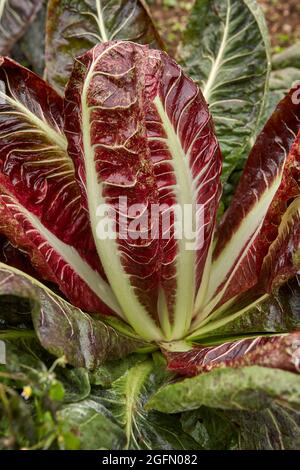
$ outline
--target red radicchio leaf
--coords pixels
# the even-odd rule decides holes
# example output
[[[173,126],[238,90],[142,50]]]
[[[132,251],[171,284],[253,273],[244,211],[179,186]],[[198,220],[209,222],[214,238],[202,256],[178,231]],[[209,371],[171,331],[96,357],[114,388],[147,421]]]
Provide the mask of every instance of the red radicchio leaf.
[[[175,352],[177,353],[163,352],[168,361],[168,369],[185,376],[194,376],[204,372],[208,372],[217,367],[226,367],[237,368],[245,366],[256,365],[265,367],[274,368],[300,373],[300,331],[289,334],[278,336],[264,336],[253,338],[247,338],[234,341],[226,342],[218,346],[196,346],[188,352]]]
[[[11,244],[7,237],[0,235],[0,262],[1,262],[14,267],[28,274],[32,277],[39,278],[39,276],[35,269],[32,266],[26,254],[21,251],[17,248]]]
[[[74,174],[74,166],[66,151],[67,145],[62,129],[62,119],[63,101],[41,78],[7,58],[1,58],[0,77],[1,83],[0,100],[0,209],[1,221],[0,232],[6,235],[13,244],[23,249],[29,256],[34,267],[46,279],[56,283],[69,300],[77,306],[88,311],[110,312],[119,307],[109,287],[103,278],[89,225],[88,215],[80,203],[80,193]]]
[[[183,336],[191,321],[196,286],[200,281],[211,237],[220,190],[219,178],[221,166],[220,153],[207,107],[199,89],[166,54],[130,42],[118,41],[99,45],[78,59],[66,91],[65,130],[69,143],[69,152],[75,162],[78,179],[90,213],[92,228],[101,261],[111,285],[128,321],[141,336],[159,340],[162,335],[156,326],[161,326],[165,338],[171,339]],[[127,240],[120,237],[120,225],[117,223],[117,239],[101,238],[98,230],[101,219],[96,210],[106,203],[114,215],[119,213],[118,198],[126,196],[128,205],[139,203],[149,210],[153,204],[167,203],[169,211],[177,202],[181,207],[191,203],[193,219],[197,220],[196,204],[203,204],[204,221],[199,230],[204,231],[205,243],[198,251],[188,250],[185,245],[186,240],[174,240],[174,227],[170,231],[170,237],[164,241],[162,236],[162,214],[156,216],[159,221],[160,240],[149,229],[155,222],[154,218],[148,217],[144,229],[147,236],[144,240],[132,240],[130,231]],[[133,220],[137,225],[139,214],[130,219],[125,217],[126,229]]]
[[[282,216],[292,199],[299,194],[299,135],[296,140],[300,127],[300,104],[297,98],[300,90],[300,85],[289,93],[279,104],[259,136],[250,154],[233,200],[218,229],[216,246],[214,251],[212,269],[207,296],[208,301],[214,297],[219,302],[222,298],[222,303],[239,293],[247,290],[257,283],[263,260],[266,255],[271,244],[277,236],[279,224]]]
[[[268,253],[263,262],[259,282],[259,288],[264,291],[271,292],[278,289],[278,287],[293,277],[299,272],[300,266],[299,252],[300,246],[300,197],[297,197],[290,205],[283,217],[278,229],[278,235],[274,242],[270,246]]]
[[[166,300],[166,307],[174,320],[174,337],[179,337],[187,331],[192,317],[195,295],[203,278],[203,274],[214,227],[221,188],[220,184],[221,160],[220,151],[214,132],[211,116],[200,90],[166,54],[155,51],[150,53],[147,80],[149,101],[146,116],[147,132],[156,181],[158,186],[160,204],[172,207],[177,204],[181,207],[192,207],[193,211],[190,216],[196,235],[196,250],[187,250],[188,237],[184,232],[181,239],[174,238],[174,218],[170,239],[162,241],[163,250],[162,261],[161,280]],[[186,311],[186,323],[184,323],[183,311]]]
[[[89,210],[93,232],[99,255],[111,285],[128,319],[142,336],[149,335],[156,339],[160,338],[156,323],[155,312],[157,296],[158,270],[160,260],[158,240],[151,240],[146,230],[146,238],[133,241],[129,233],[124,239],[102,238],[98,236],[101,219],[98,215],[98,210],[106,205],[112,210],[109,216],[120,216],[119,197],[128,197],[128,207],[137,202],[148,209],[152,203],[157,203],[157,195],[153,171],[147,157],[148,152],[143,114],[143,85],[145,73],[144,50],[131,43],[105,43],[97,46],[77,60],[69,83],[66,89],[65,130],[69,143],[68,150],[76,165],[78,178],[85,204]],[[124,221],[128,230],[129,218]],[[153,314],[155,322],[149,317]],[[137,214],[134,219],[139,219]]]

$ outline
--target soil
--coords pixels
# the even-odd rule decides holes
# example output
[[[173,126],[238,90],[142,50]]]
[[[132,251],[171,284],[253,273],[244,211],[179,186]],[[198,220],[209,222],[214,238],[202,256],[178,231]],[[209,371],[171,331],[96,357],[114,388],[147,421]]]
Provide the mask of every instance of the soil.
[[[273,52],[278,52],[300,40],[300,0],[258,0],[264,10],[271,37]],[[194,1],[190,0],[147,0],[148,3],[158,28],[166,42],[170,52],[174,52],[179,41],[181,33],[184,29],[187,17]]]

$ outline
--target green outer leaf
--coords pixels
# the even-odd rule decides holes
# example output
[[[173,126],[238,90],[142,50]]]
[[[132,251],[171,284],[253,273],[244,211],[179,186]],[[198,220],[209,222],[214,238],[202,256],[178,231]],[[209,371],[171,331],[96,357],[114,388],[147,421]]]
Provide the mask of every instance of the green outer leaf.
[[[292,67],[289,67],[278,70],[272,70],[270,78],[270,91],[271,97],[276,91],[277,95],[278,101],[286,95],[293,86],[294,83],[300,80],[300,68]]]
[[[190,435],[202,446],[207,450],[229,450],[237,447],[238,437],[237,427],[230,421],[230,413],[228,418],[222,410],[217,410],[201,406],[198,410],[193,411],[189,411],[182,414],[181,418],[181,422],[183,430]]]
[[[222,369],[216,369],[208,373],[201,374],[196,377],[162,387],[150,400],[147,405],[147,409],[154,409],[166,413],[176,413],[196,409],[202,405],[215,408],[238,410],[261,410],[270,406],[273,401],[286,403],[291,407],[300,410],[300,377],[296,374],[289,372],[254,366],[237,369],[226,368]]]
[[[220,143],[224,159],[223,168],[223,181],[225,181],[233,170],[246,146],[257,130],[258,123],[264,108],[267,92],[270,67],[270,48],[267,28],[262,11],[255,0],[197,0],[191,14],[187,27],[183,36],[183,42],[179,52],[179,56],[187,73],[199,84],[210,107],[215,123],[216,133]]]
[[[139,447],[135,435],[138,430],[136,428],[136,419],[138,415],[138,403],[143,392],[143,389],[151,371],[153,366],[152,362],[147,360],[128,370],[128,372],[112,384],[112,389],[115,394],[115,400],[119,402],[115,406],[114,412],[118,417],[118,419],[125,429],[126,439],[126,446],[127,450],[131,445]],[[120,411],[116,413],[116,408]]]
[[[268,120],[278,104],[290,90],[295,82],[300,81],[300,44],[299,42],[279,54],[275,54],[272,58],[272,70],[270,75],[269,88],[269,92],[267,95],[265,108],[261,116],[256,135],[259,135]],[[253,138],[239,159],[237,166],[224,187],[222,199],[225,209],[230,205],[230,201],[236,188],[242,172],[244,163],[250,151],[255,139]],[[223,214],[220,210],[220,216]]]
[[[59,357],[64,355],[69,363],[76,367],[85,367],[89,369],[93,369],[99,366],[108,358],[117,359],[127,355],[143,345],[142,341],[128,337],[118,332],[98,319],[89,316],[60,297],[34,279],[18,270],[4,264],[0,262],[0,295],[13,295],[22,299],[30,299],[32,319],[36,333],[43,347],[52,354]]]
[[[44,362],[46,357],[47,361],[49,360],[49,356],[41,347],[36,338],[27,338],[17,337],[9,340],[5,340],[6,346],[6,358],[5,371],[14,374],[24,374],[30,381],[39,374],[47,372],[47,368]],[[53,363],[53,358],[50,359]]]
[[[92,398],[88,398],[76,404],[73,403],[66,406],[61,410],[58,413],[59,418],[65,422],[65,428],[76,433],[80,439],[80,450],[86,450],[113,449],[115,450],[122,449],[125,442],[125,435],[122,429],[114,422],[110,418],[105,412],[104,407]]]
[[[195,449],[199,448],[195,441],[182,431],[178,417],[163,415],[161,413],[145,411],[144,405],[151,393],[158,389],[160,385],[169,375],[164,368],[161,370],[157,360],[155,364],[150,360],[145,360],[132,367],[113,383],[110,389],[103,391],[99,391],[97,395],[98,402],[104,405],[107,411],[124,431],[126,436],[125,449],[144,449],[148,450],[169,449]]]
[[[129,40],[143,44],[147,44],[159,48],[164,46],[154,26],[145,2],[141,0],[50,0],[48,4],[48,16],[46,26],[46,79],[58,92],[63,93],[64,87],[70,75],[74,59],[93,47],[97,43],[115,39]]]
[[[298,450],[300,445],[300,413],[278,404],[273,403],[269,408],[258,412],[246,411],[225,411],[202,407],[197,410],[184,413],[181,419],[183,429],[208,450],[222,450],[226,449],[235,450]]]
[[[249,450],[298,450],[300,445],[300,413],[275,403],[272,406],[259,412],[225,412],[226,416],[232,420],[239,428],[239,448]]]

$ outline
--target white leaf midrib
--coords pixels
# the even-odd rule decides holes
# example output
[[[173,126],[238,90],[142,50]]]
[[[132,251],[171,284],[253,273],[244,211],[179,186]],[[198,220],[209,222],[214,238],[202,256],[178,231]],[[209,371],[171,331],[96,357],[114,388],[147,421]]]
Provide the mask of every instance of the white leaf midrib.
[[[260,198],[253,206],[243,218],[239,227],[232,235],[226,244],[223,250],[213,263],[211,267],[210,280],[207,293],[207,300],[211,300],[218,288],[224,281],[236,262],[233,272],[236,272],[242,261],[247,254],[253,243],[249,243],[255,233],[257,233],[262,223],[281,181],[281,178],[284,165],[283,165],[280,171],[271,184],[267,185],[265,191],[263,191]],[[228,284],[228,279],[221,292],[223,292]],[[238,257],[244,248],[242,256]],[[231,275],[229,279],[233,276]]]
[[[27,219],[35,230],[42,234],[44,239],[61,257],[72,269],[90,288],[107,306],[113,310],[118,312],[119,308],[114,296],[109,286],[99,274],[91,268],[85,260],[81,257],[76,249],[60,240],[56,235],[49,231],[35,215],[30,212],[16,200],[9,196],[12,202],[10,204]]]
[[[27,108],[19,101],[10,97],[2,91],[0,89],[0,97],[14,108],[18,110],[23,115],[25,119],[29,120],[34,126],[42,130],[49,140],[65,152],[67,149],[67,139],[63,134],[59,133],[52,128],[49,124],[38,117],[32,112]]]
[[[186,243],[189,241],[183,236],[178,242],[177,271],[177,279],[178,285],[175,303],[173,329],[171,339],[181,339],[186,333],[190,325],[192,317],[193,304],[195,285],[195,270],[196,258],[194,250],[186,250]],[[172,156],[172,163],[178,186],[180,190],[177,197],[177,203],[183,210],[186,205],[193,206],[197,203],[193,193],[193,178],[189,168],[188,158],[183,149],[179,138],[168,116],[164,105],[157,95],[153,102],[161,121],[166,134],[165,142]],[[185,301],[190,298],[190,302]]]
[[[108,41],[108,37],[105,26],[102,8],[101,1],[102,0],[96,0],[96,5],[98,21],[97,21],[99,29],[100,34],[103,42],[104,42]]]
[[[205,85],[203,89],[203,94],[207,102],[209,103],[210,99],[211,92],[219,71],[225,51],[227,43],[229,30],[229,26],[231,10],[231,0],[227,0],[227,8],[226,19],[222,38],[220,46],[218,52],[217,56],[210,71],[208,78]]]

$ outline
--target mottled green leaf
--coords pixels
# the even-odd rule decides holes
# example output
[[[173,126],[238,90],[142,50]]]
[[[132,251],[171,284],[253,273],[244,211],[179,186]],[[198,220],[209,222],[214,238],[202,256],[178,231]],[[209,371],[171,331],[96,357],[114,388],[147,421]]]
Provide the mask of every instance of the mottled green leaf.
[[[300,446],[300,412],[275,403],[268,408],[259,412],[243,411],[245,412],[226,412],[226,416],[236,425],[239,430],[238,443],[238,448],[244,450],[298,450]]]
[[[300,413],[287,407],[273,403],[269,408],[261,411],[226,411],[204,407],[201,407],[197,410],[183,413],[181,420],[183,429],[208,450],[223,450],[227,449],[234,450],[295,450],[299,449],[300,441]]]
[[[295,409],[300,411],[300,376],[295,373],[256,366],[250,366],[237,369],[226,368],[218,369],[162,387],[151,398],[147,405],[147,409],[154,409],[166,413],[176,413],[196,409],[203,405],[214,408],[238,410],[262,410],[271,406],[272,402],[283,403]]]
[[[201,447],[196,441],[181,429],[179,417],[164,415],[158,412],[146,411],[143,406],[152,392],[158,389],[165,375],[152,360],[141,356],[140,361],[131,366],[126,358],[123,363],[128,367],[121,372],[120,361],[116,362],[115,367],[111,367],[113,363],[107,364],[107,371],[111,370],[113,376],[118,374],[119,378],[111,383],[111,387],[105,390],[94,385],[90,396],[79,402],[64,406],[58,413],[60,419],[64,421],[66,430],[72,430],[79,439],[81,449],[193,449]]]
[[[197,0],[193,9],[183,36],[183,42],[179,52],[179,56],[187,73],[199,84],[205,97],[209,104],[214,119],[217,136],[219,140],[224,158],[223,169],[223,182],[227,179],[234,168],[252,136],[256,133],[259,120],[265,105],[270,66],[269,43],[267,29],[262,11],[255,0]]]
[[[40,346],[36,338],[25,338],[18,337],[9,340],[5,340],[6,348],[6,360],[5,369],[12,374],[21,374],[26,373],[28,379],[30,380],[37,376],[40,373],[46,372],[47,368],[45,361],[49,360],[49,356]],[[55,358],[51,357],[50,365]]]
[[[300,68],[293,67],[284,68],[279,70],[273,70],[270,77],[270,90],[271,96],[276,93],[277,103],[286,95],[296,82],[300,81]]]
[[[58,92],[63,92],[64,87],[70,75],[74,59],[93,47],[96,43],[119,39],[128,40],[153,46],[160,47],[162,43],[154,26],[147,7],[143,0],[49,0],[48,11],[46,45],[46,78]]]
[[[256,136],[259,135],[265,125],[278,104],[289,91],[296,82],[300,81],[300,43],[299,42],[279,54],[275,54],[272,58],[272,69],[269,82],[269,91],[267,95],[265,107],[259,121]],[[242,173],[244,164],[247,157],[256,138],[253,138],[243,152],[233,172],[230,176],[224,187],[222,198],[222,203],[225,210],[228,207]],[[220,212],[220,217],[222,214],[222,209]]]
[[[79,367],[85,367],[89,369],[94,369],[99,366],[107,359],[118,359],[134,351],[143,344],[140,340],[128,337],[118,332],[98,318],[90,316],[70,304],[39,282],[18,270],[4,264],[0,262],[0,296],[12,295],[21,299],[29,299],[31,307],[31,313],[35,331],[42,346],[52,354],[59,357],[64,356],[69,364]]]

